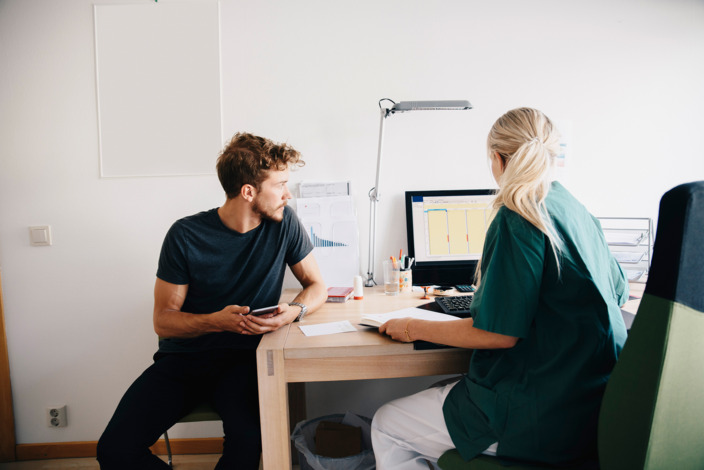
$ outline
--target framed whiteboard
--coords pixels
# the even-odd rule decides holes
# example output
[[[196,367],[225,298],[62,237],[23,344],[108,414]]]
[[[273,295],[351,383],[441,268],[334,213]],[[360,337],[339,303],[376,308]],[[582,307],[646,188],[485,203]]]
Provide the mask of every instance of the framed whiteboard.
[[[125,177],[214,174],[216,160],[222,146],[219,11],[218,2],[200,2],[107,5],[94,5],[100,172],[101,177]]]

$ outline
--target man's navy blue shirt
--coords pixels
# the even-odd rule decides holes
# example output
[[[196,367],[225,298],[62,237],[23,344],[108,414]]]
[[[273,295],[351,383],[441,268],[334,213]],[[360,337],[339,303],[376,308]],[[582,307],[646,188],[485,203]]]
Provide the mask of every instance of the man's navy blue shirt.
[[[225,227],[215,209],[199,213],[179,220],[172,225],[163,242],[157,273],[158,278],[173,284],[188,284],[188,292],[181,311],[195,314],[214,313],[229,305],[248,306],[252,309],[278,304],[280,298],[286,265],[295,265],[306,257],[312,250],[313,246],[304,228],[290,207],[285,206],[282,223],[265,220],[256,228],[244,234]],[[228,332],[206,334],[193,338],[173,338],[160,340],[159,352],[189,352],[224,348],[239,349],[255,349],[259,342],[261,335],[251,336]]]

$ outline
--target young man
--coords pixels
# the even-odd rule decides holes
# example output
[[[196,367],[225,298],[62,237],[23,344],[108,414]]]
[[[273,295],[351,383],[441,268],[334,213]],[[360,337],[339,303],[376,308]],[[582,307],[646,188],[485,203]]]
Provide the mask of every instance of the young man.
[[[161,339],[154,363],[128,389],[98,443],[98,459],[102,469],[160,469],[169,467],[149,451],[149,447],[168,429],[199,402],[208,399],[221,416],[225,433],[224,452],[215,469],[258,469],[261,446],[255,351],[262,334],[298,320],[324,303],[327,292],[312,251],[311,241],[294,213],[286,204],[291,195],[287,187],[290,166],[303,166],[299,152],[288,146],[249,134],[237,133],[217,161],[218,177],[228,197],[222,207],[181,219],[172,226],[164,241],[159,261],[154,297],[154,329]],[[292,302],[279,304],[286,264],[304,287]],[[250,315],[251,310],[275,305],[275,311],[260,316]]]

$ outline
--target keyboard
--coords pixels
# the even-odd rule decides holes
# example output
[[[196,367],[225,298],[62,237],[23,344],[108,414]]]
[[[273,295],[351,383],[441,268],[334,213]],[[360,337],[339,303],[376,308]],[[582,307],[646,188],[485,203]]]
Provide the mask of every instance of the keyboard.
[[[470,305],[474,296],[443,296],[441,297],[435,297],[434,300],[440,307],[444,313],[460,317],[468,317]]]

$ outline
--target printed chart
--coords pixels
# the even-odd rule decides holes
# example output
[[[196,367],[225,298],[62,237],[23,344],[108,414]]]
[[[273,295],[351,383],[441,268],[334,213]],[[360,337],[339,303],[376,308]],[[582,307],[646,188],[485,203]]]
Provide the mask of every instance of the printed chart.
[[[352,286],[354,276],[359,274],[359,238],[356,214],[351,196],[333,196],[328,197],[298,198],[296,202],[298,215],[314,246],[313,253],[320,267],[324,280],[328,286]]]

